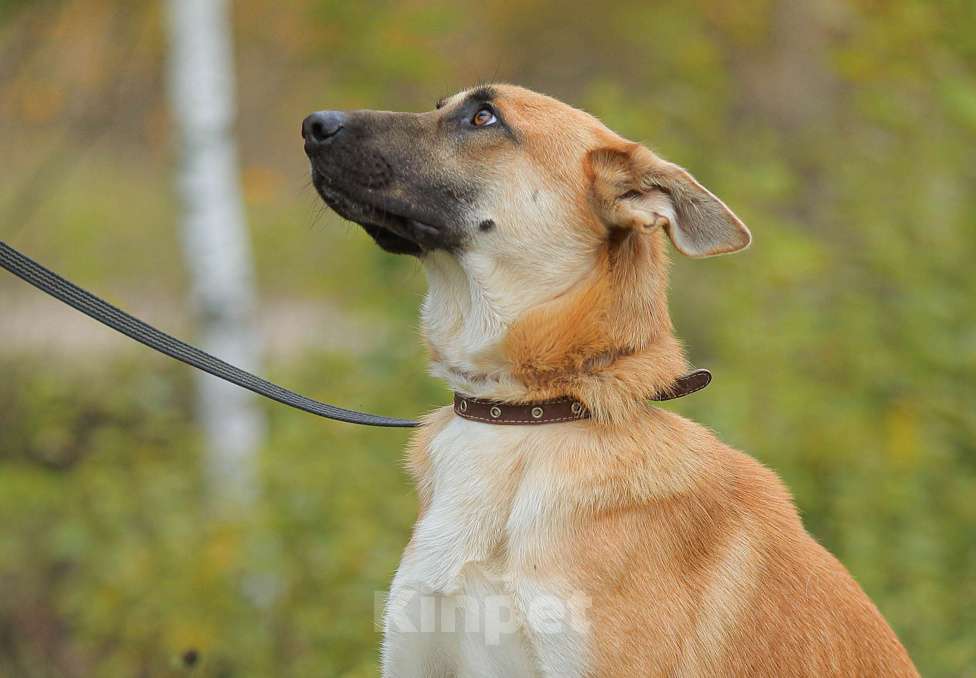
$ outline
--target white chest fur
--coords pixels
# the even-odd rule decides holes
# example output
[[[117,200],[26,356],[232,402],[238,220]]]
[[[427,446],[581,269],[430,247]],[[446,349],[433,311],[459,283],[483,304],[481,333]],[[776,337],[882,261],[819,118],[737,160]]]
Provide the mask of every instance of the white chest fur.
[[[546,477],[546,458],[559,452],[541,448],[542,439],[531,427],[489,425],[455,418],[433,440],[429,449],[433,490],[430,505],[419,520],[392,585],[385,623],[384,676],[403,678],[582,676],[585,657],[586,601],[571,590],[553,567],[537,567],[541,555],[551,558],[551,546],[562,524],[560,505]]]

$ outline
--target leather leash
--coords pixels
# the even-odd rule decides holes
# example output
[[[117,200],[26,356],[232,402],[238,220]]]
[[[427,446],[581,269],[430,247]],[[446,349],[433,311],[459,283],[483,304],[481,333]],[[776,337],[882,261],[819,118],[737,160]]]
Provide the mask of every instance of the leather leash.
[[[417,427],[418,421],[372,414],[343,408],[309,398],[284,388],[230,364],[151,326],[69,281],[26,256],[0,240],[0,266],[33,286],[99,322],[163,354],[260,395],[295,408],[332,420],[361,425],[383,427]],[[542,424],[588,418],[589,413],[582,404],[570,398],[533,403],[515,404],[481,400],[455,394],[454,411],[464,418],[500,424]],[[668,392],[651,396],[652,400],[668,400],[692,393],[707,386],[712,377],[707,370],[697,370],[681,377]]]
[[[416,427],[417,421],[376,415],[342,408],[306,397],[267,381],[181,341],[132,316],[56,274],[0,241],[0,266],[46,293],[103,324],[161,353],[273,400],[328,419],[361,425],[385,427]]]

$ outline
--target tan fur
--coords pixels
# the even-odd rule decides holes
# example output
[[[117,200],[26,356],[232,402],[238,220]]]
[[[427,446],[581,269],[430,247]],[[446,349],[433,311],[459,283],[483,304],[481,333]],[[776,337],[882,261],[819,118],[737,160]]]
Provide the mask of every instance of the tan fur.
[[[685,171],[616,136],[594,118],[547,97],[512,86],[498,86],[495,105],[518,134],[518,145],[485,143],[476,149],[479,176],[491,184],[500,228],[461,263],[433,258],[428,263],[432,289],[423,313],[435,373],[467,392],[515,402],[571,393],[595,413],[589,421],[519,428],[459,422],[449,407],[430,414],[411,442],[408,467],[419,488],[421,540],[411,541],[399,578],[417,570],[431,544],[453,555],[450,544],[431,539],[431,506],[451,517],[439,500],[458,488],[443,485],[463,460],[450,456],[458,434],[468,431],[498,448],[471,462],[472,489],[455,503],[466,510],[484,510],[456,557],[479,571],[501,573],[511,582],[518,605],[535,589],[583,592],[589,601],[587,633],[561,646],[533,631],[520,631],[537,676],[571,675],[564,666],[582,666],[575,675],[606,677],[689,676],[916,676],[911,660],[883,618],[840,563],[805,532],[787,490],[772,471],[722,443],[704,427],[644,402],[649,394],[667,388],[687,367],[668,314],[666,237],[697,254],[733,251],[749,244],[748,232],[723,204],[705,191]],[[448,652],[434,648],[424,666],[429,675],[462,675]],[[388,640],[386,675],[416,675],[397,668],[396,640]],[[484,342],[463,327],[473,312],[483,313]],[[538,276],[569,261],[578,262],[542,282]],[[538,251],[561,252],[559,261],[540,260]],[[434,589],[448,595],[452,587],[438,580]],[[507,297],[524,289],[524,305]],[[433,565],[444,556],[429,552]]]

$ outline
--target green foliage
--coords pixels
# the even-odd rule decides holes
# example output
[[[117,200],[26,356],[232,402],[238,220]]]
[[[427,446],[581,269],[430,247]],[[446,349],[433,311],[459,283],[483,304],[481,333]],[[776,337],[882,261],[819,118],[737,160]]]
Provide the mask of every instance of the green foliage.
[[[909,0],[796,3],[788,0],[586,3],[424,3],[245,0],[236,4],[243,173],[265,312],[310,300],[313,308],[271,352],[270,376],[301,391],[360,407],[413,417],[448,398],[425,374],[415,315],[425,282],[417,264],[381,253],[355,228],[319,211],[295,130],[304,113],[319,107],[429,108],[438,97],[481,79],[513,80],[562,96],[690,169],[752,227],[756,244],[745,254],[709,261],[676,260],[671,298],[676,324],[694,363],[714,369],[712,388],[674,406],[778,471],[791,487],[809,530],[846,564],[899,633],[925,676],[976,676],[976,234],[976,168],[971,159],[976,121],[976,4]],[[0,335],[0,676],[188,676],[181,657],[190,648],[201,654],[194,676],[374,676],[379,636],[373,630],[374,593],[387,586],[415,513],[412,491],[399,465],[404,432],[355,430],[267,404],[271,427],[263,462],[264,497],[253,514],[220,523],[208,509],[191,406],[191,374],[139,350],[72,341],[37,347],[16,339],[24,323],[58,328],[65,317],[12,280],[0,278],[0,308],[36,308]],[[0,119],[5,161],[0,167],[0,236],[164,326],[180,326],[184,285],[170,181],[159,68],[164,45],[153,28],[123,64],[111,61],[117,34],[139,35],[159,17],[115,0],[75,0],[61,3],[0,3]],[[104,139],[92,146],[83,134],[102,112],[92,108],[118,80],[128,84]],[[27,178],[50,158],[65,158],[76,168],[31,187]],[[35,197],[28,215],[17,202],[25,190]]]
[[[199,446],[187,403],[192,397],[188,370],[139,353],[141,368],[132,362],[75,373],[37,363],[6,363],[0,393],[0,466],[0,512],[5,518],[0,548],[0,676],[129,675],[136,666],[154,675],[180,675],[180,656],[196,649],[206,675],[249,676],[286,675],[372,675],[375,660],[374,593],[385,590],[415,512],[400,469],[398,452],[407,434],[336,426],[278,407],[270,407],[273,434],[263,458],[265,495],[255,513],[230,522],[213,519],[199,475]],[[388,396],[391,374],[381,366],[365,373],[345,359],[311,355],[301,374],[278,375],[308,391],[327,381],[367,408],[424,409],[438,396],[415,374],[407,374],[394,398]]]
[[[28,5],[31,0],[0,0],[0,20],[6,18],[8,14],[12,14],[22,9]]]

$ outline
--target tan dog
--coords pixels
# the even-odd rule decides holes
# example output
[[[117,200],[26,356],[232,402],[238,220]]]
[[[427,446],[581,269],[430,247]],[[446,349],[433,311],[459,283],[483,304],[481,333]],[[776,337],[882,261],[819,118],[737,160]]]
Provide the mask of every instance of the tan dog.
[[[788,492],[773,472],[718,440],[704,427],[646,403],[649,395],[668,391],[687,367],[668,314],[666,236],[683,255],[702,257],[738,251],[750,245],[750,232],[726,206],[679,167],[612,132],[590,115],[520,87],[499,85],[456,93],[429,113],[321,112],[307,118],[303,128],[315,186],[333,209],[362,225],[385,249],[419,256],[430,280],[421,318],[434,373],[463,395],[517,404],[570,395],[588,408],[591,418],[549,424],[504,426],[461,418],[448,406],[427,417],[410,445],[409,464],[421,500],[418,520],[391,589],[383,651],[384,676],[405,677],[890,676],[918,675],[893,632],[844,567],[805,532]]]

